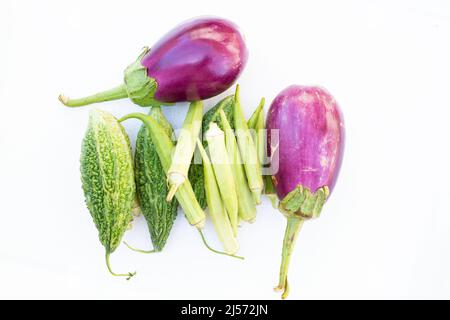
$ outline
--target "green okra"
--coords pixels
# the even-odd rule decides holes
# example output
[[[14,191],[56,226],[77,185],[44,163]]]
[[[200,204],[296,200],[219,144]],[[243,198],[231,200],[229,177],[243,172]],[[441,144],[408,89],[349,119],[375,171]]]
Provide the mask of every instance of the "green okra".
[[[266,142],[267,138],[267,134],[265,130],[264,103],[264,98],[262,98],[260,103],[249,120],[248,123],[249,129],[253,129],[255,134],[254,135],[257,147],[257,152],[259,160],[263,167],[266,165],[266,150],[267,144]],[[264,187],[263,193],[270,199],[273,207],[278,209],[278,199],[271,175],[263,175]]]
[[[99,238],[106,250],[106,263],[111,275],[131,278],[136,273],[117,274],[112,271],[109,260],[110,254],[114,252],[119,245],[124,234],[133,219],[131,211],[135,202],[135,186],[132,155],[129,140],[125,131],[116,118],[107,112],[93,109],[90,113],[88,128],[82,143],[82,149],[80,158],[82,187],[84,192],[87,207],[99,232]]]
[[[232,119],[234,94],[226,97],[220,101],[212,108],[205,113],[203,117],[202,126],[202,132],[206,132],[208,129],[211,122],[216,122],[222,129],[219,113],[220,109],[224,111],[226,115],[228,120],[232,126],[234,125]],[[193,189],[199,203],[204,210],[207,206],[204,187],[204,172],[202,164],[193,162],[190,167],[188,175]],[[203,141],[203,145],[206,149],[207,145],[206,141]]]
[[[151,116],[140,113],[131,113],[121,118],[120,121],[123,121],[127,119],[134,118],[141,120],[146,126],[150,133],[163,168],[167,175],[167,173],[171,164],[171,157],[175,148],[174,143],[163,127]],[[182,184],[181,184],[175,194],[176,198],[183,209],[190,224],[200,229],[203,228],[205,220],[205,215],[196,198],[190,182],[187,180]]]
[[[216,179],[213,167],[209,158],[200,141],[198,139],[198,147],[203,160],[203,165],[205,181],[205,191],[210,215],[216,232],[224,248],[226,253],[234,255],[238,250],[239,246],[235,236],[234,231],[220,193],[218,183]]]
[[[260,103],[253,113],[252,115],[247,122],[247,125],[249,129],[255,129],[257,123],[259,118],[259,116],[263,111],[265,100],[266,99],[262,98]]]
[[[266,142],[265,121],[264,110],[263,108],[265,103],[265,99],[263,97],[258,107],[259,109],[261,106],[261,111],[260,111],[256,122],[254,127],[255,133],[255,141],[258,157],[259,162],[261,166],[264,165],[265,161],[266,147]]]
[[[256,208],[251,191],[250,191],[245,174],[244,166],[243,166],[235,135],[226,117],[225,113],[221,109],[220,113],[222,125],[225,133],[225,141],[228,154],[231,164],[238,197],[238,214],[240,219],[249,222],[253,222],[256,217]]]
[[[252,192],[255,202],[259,204],[261,201],[260,197],[263,187],[262,172],[258,157],[256,146],[253,140],[251,133],[249,129],[241,107],[239,93],[239,87],[237,84],[236,89],[234,103],[234,120],[236,136],[242,160],[244,164],[246,174],[249,187]]]
[[[237,233],[238,219],[238,201],[235,183],[233,176],[233,171],[229,160],[225,143],[225,138],[224,133],[215,122],[210,124],[208,131],[204,134],[208,144],[209,153],[216,179],[218,183],[221,196],[230,219],[235,234]]]
[[[259,162],[261,170],[261,175],[262,173],[263,166],[265,162],[266,146],[266,133],[265,128],[264,105],[266,99],[262,98],[258,107],[259,111],[258,116],[254,125],[254,139],[256,147]],[[262,189],[260,193],[262,193]],[[263,179],[264,181],[264,176]]]
[[[167,173],[170,189],[167,197],[167,201],[171,201],[177,190],[184,182],[188,180],[188,174],[191,162],[195,149],[197,139],[202,125],[203,107],[203,101],[195,101],[190,104],[188,112],[185,119],[179,136],[170,167]]]

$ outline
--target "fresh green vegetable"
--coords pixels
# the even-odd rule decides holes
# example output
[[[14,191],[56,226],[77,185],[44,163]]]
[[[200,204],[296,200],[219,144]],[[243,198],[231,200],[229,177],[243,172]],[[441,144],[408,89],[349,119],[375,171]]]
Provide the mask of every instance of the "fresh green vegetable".
[[[238,201],[232,167],[228,158],[227,149],[226,149],[224,132],[219,128],[215,122],[210,124],[208,131],[205,133],[205,137],[208,143],[209,152],[214,172],[219,188],[221,197],[223,201],[229,217],[235,235],[237,234],[238,218]]]
[[[275,187],[273,183],[273,179],[271,175],[265,175],[264,177],[263,175],[264,183],[264,195],[269,198],[271,202],[274,209],[278,209],[278,198]]]
[[[233,114],[234,110],[233,112],[234,94],[226,97],[220,101],[212,108],[207,112],[205,114],[203,118],[202,129],[203,134],[208,131],[210,124],[214,122],[223,130],[223,128],[220,116],[220,112],[222,109],[225,114],[228,121],[234,130]],[[202,144],[206,147],[205,143]]]
[[[263,97],[258,108],[261,107],[261,111],[260,111],[254,128],[255,130],[255,141],[258,157],[258,158],[260,165],[263,165],[265,161],[265,157],[266,151],[265,153],[266,145],[265,124],[265,120],[263,107],[265,103],[265,99]]]
[[[119,245],[124,234],[133,218],[131,212],[135,198],[135,185],[131,150],[129,140],[123,128],[111,114],[98,110],[91,110],[88,127],[82,145],[81,160],[81,175],[82,185],[88,209],[99,232],[99,238],[106,251],[106,261],[108,269],[112,275],[131,278],[136,273],[117,274],[112,271],[109,260],[110,254],[114,252]]]
[[[221,121],[224,129],[226,145],[228,156],[231,163],[236,189],[238,196],[238,214],[240,219],[249,222],[253,222],[256,217],[256,208],[251,191],[249,189],[244,169],[237,144],[235,135],[226,117],[225,113],[221,109],[220,114]]]
[[[175,148],[174,143],[166,131],[152,116],[139,113],[131,113],[121,118],[120,121],[123,121],[127,119],[134,118],[141,120],[146,126],[150,133],[151,138],[154,144],[163,168],[167,175],[167,173],[171,164],[171,156]],[[205,215],[196,198],[190,182],[187,179],[178,189],[175,195],[179,203],[183,209],[190,224],[200,229],[203,228],[205,220]]]
[[[147,222],[154,249],[146,252],[161,251],[167,240],[177,214],[178,202],[175,198],[172,202],[165,201],[168,191],[166,176],[149,131],[143,123],[140,129],[136,140],[135,163],[135,171],[137,192],[143,214]],[[160,107],[152,107],[149,114],[160,124],[168,136],[173,136],[173,130],[170,124],[166,119],[163,114]]]
[[[224,111],[230,124],[234,127],[232,114],[233,110],[233,106],[234,94],[224,98],[212,108],[204,114],[202,124],[202,131],[203,133],[207,131],[211,122],[216,122],[222,129],[219,113],[220,109]],[[202,164],[193,162],[191,165],[189,171],[188,176],[197,199],[201,207],[205,209],[207,205],[205,194],[204,170]],[[207,147],[206,141],[204,141],[204,147]]]
[[[239,148],[243,163],[244,163],[245,171],[250,190],[251,190],[256,203],[260,203],[260,197],[263,186],[262,173],[255,144],[250,132],[240,104],[239,90],[239,86],[236,86],[236,89],[234,101],[234,118],[235,130]]]
[[[177,190],[188,178],[188,172],[195,149],[196,141],[200,132],[202,123],[203,109],[203,101],[197,101],[191,103],[182,127],[174,153],[170,167],[167,173],[170,189],[167,197],[167,201],[171,201]]]
[[[258,158],[263,168],[267,165],[265,164],[266,160],[265,158],[266,150],[266,144],[267,136],[265,128],[264,106],[265,102],[264,98],[262,98],[260,103],[253,113],[251,117],[248,121],[248,126],[250,130],[253,130],[253,137],[255,142],[256,140]],[[268,197],[271,202],[273,207],[276,209],[278,208],[278,199],[271,175],[263,175],[264,189],[263,194]]]
[[[265,163],[266,145],[266,136],[265,125],[264,108],[265,100],[266,99],[262,98],[257,108],[259,111],[257,115],[256,122],[252,123],[252,127],[249,126],[250,129],[253,129],[253,137],[256,147],[259,162],[261,170],[262,175],[263,164]],[[262,189],[261,191],[260,193],[262,193]],[[249,123],[251,119],[250,118]],[[264,182],[264,176],[263,179]]]
[[[217,234],[225,250],[229,254],[235,254],[238,250],[239,246],[234,233],[233,227],[231,223],[224,204],[220,194],[218,183],[215,176],[213,166],[209,158],[200,141],[198,141],[198,147],[202,156],[205,180],[206,197],[211,218]]]
[[[256,109],[254,111],[252,115],[247,122],[247,125],[249,129],[255,129],[259,118],[260,114],[264,112],[263,110],[265,102],[264,98],[262,98],[260,103]]]
[[[204,209],[207,207],[206,197],[205,195],[204,178],[203,167],[202,163],[198,163],[192,162],[188,173],[188,177],[192,187],[197,200],[201,208]],[[194,153],[194,159],[196,156],[194,151]]]

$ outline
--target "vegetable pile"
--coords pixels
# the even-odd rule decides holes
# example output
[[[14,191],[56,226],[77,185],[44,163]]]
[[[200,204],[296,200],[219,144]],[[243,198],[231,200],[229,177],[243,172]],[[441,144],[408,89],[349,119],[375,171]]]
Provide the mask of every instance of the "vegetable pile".
[[[136,61],[126,68],[123,84],[115,88],[79,99],[71,99],[61,95],[58,99],[67,106],[74,107],[129,97],[138,106],[151,107],[146,113],[130,113],[118,119],[106,111],[91,110],[88,127],[82,144],[81,161],[81,180],[87,206],[99,233],[100,241],[105,248],[107,268],[112,275],[132,278],[136,272],[114,273],[110,265],[110,254],[115,251],[133,220],[133,212],[141,211],[147,222],[153,248],[149,250],[137,249],[126,243],[130,249],[143,253],[159,252],[163,250],[176,217],[178,206],[182,208],[188,222],[198,230],[202,241],[213,252],[241,259],[237,237],[240,223],[253,223],[263,195],[268,197],[287,219],[278,286],[276,290],[283,291],[283,299],[289,294],[287,274],[295,241],[304,221],[318,217],[336,182],[342,160],[344,144],[344,130],[342,114],[335,100],[328,92],[321,88],[293,85],[281,92],[271,104],[266,121],[264,112],[265,98],[261,100],[249,120],[245,118],[240,98],[240,88],[237,84],[234,94],[226,97],[204,114],[204,100],[220,94],[232,86],[244,68],[247,60],[247,50],[241,34],[233,23],[220,18],[200,18],[180,25],[166,35],[150,49],[146,48]],[[162,112],[161,105],[169,105],[186,100],[190,105],[177,141],[171,125]],[[140,120],[141,127],[137,135],[134,158],[127,134],[120,123],[130,119]],[[224,249],[218,250],[209,246],[202,231],[208,216]]]

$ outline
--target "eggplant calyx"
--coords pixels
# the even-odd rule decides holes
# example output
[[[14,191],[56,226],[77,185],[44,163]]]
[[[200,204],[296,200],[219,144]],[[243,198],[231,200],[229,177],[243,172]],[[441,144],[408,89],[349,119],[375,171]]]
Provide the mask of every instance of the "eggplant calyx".
[[[145,48],[138,58],[138,59],[127,67],[124,73],[124,83],[114,88],[96,93],[82,98],[72,99],[64,95],[60,95],[58,98],[66,107],[78,107],[85,106],[90,104],[121,99],[128,97],[136,104],[143,107],[167,105],[173,105],[173,103],[167,103],[156,100],[154,97],[158,87],[156,80],[148,76],[146,67],[144,67],[141,63],[142,58],[149,52],[149,48]]]
[[[279,209],[286,217],[290,217],[294,216],[306,219],[316,218],[319,217],[324,204],[329,196],[329,189],[326,185],[318,189],[313,193],[307,187],[303,187],[300,183],[295,189],[285,196],[285,197],[279,204]]]
[[[136,104],[143,107],[151,106],[156,107],[163,105],[174,105],[174,103],[163,102],[156,99],[154,97],[158,87],[156,79],[149,77],[147,68],[141,64],[143,57],[151,50],[147,47],[144,47],[142,52],[136,60],[125,69],[124,74],[124,84],[129,98]]]
[[[124,74],[124,82],[128,96],[135,104],[145,107],[149,106],[162,105],[163,103],[158,101],[154,99],[154,95],[156,91],[158,86],[156,80],[147,76],[147,68],[141,64],[142,58],[151,50],[147,47],[145,47],[142,52],[136,60],[125,69]]]

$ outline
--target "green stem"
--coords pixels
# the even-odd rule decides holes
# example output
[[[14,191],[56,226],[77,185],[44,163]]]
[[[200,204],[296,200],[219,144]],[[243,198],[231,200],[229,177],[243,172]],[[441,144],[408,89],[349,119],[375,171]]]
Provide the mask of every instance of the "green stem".
[[[59,95],[59,100],[65,105],[69,107],[78,107],[100,102],[115,100],[124,98],[128,97],[128,95],[125,84],[116,87],[102,92],[96,93],[96,94],[77,99],[71,99],[63,95]]]
[[[147,127],[150,133],[153,142],[154,142],[157,153],[163,168],[167,175],[167,173],[171,163],[171,159],[174,148],[174,144],[166,130],[150,115],[146,115],[139,113],[130,113],[117,121],[122,122],[131,118],[136,118],[141,120]],[[190,224],[200,229],[203,227],[205,219],[205,215],[196,198],[189,180],[186,180],[179,188],[176,194],[177,199],[183,209]]]
[[[213,252],[217,254],[225,255],[228,256],[239,259],[244,260],[245,258],[241,256],[239,256],[216,250],[209,246],[204,236],[203,232],[199,229],[198,230],[199,232],[201,237],[204,244],[207,248],[208,249]]]
[[[275,290],[279,291],[283,290],[282,299],[285,299],[289,293],[289,289],[287,277],[288,270],[291,257],[295,244],[297,237],[302,226],[304,221],[302,218],[296,217],[289,217],[287,220],[287,225],[283,242],[282,259],[281,267],[280,268],[279,283]]]
[[[158,252],[156,249],[150,250],[143,250],[135,248],[130,245],[126,242],[124,241],[123,243],[131,250],[139,253],[148,254]]]
[[[128,274],[117,274],[112,271],[110,264],[110,252],[107,251],[106,254],[106,261],[107,267],[109,271],[113,276],[120,277],[127,277],[127,280],[129,280],[134,276],[136,275],[136,272],[131,273],[130,271]]]

